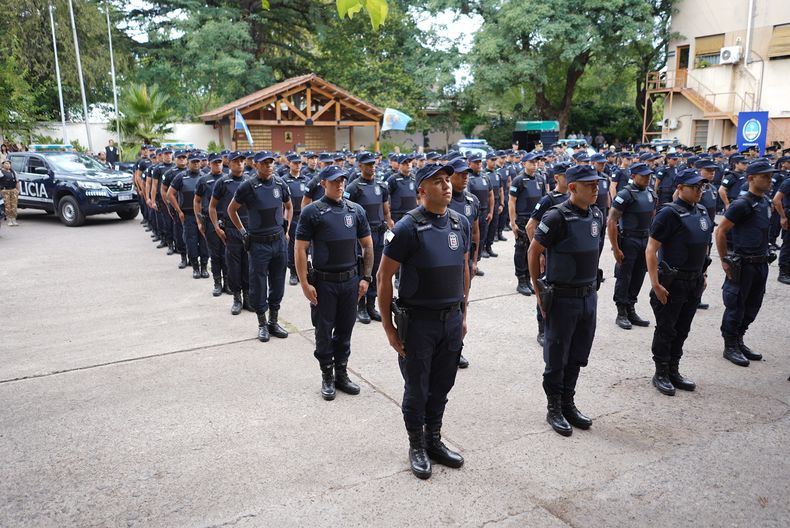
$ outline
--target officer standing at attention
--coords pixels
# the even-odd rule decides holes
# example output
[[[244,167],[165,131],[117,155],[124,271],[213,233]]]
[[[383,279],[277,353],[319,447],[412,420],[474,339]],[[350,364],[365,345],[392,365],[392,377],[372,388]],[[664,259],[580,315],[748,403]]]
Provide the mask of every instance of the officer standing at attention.
[[[284,182],[288,185],[293,209],[293,217],[289,224],[288,239],[288,268],[290,271],[289,284],[294,285],[298,284],[294,257],[295,239],[295,234],[301,212],[301,207],[302,199],[306,190],[306,185],[308,181],[304,175],[305,173],[300,171],[301,159],[298,154],[291,154],[287,156],[289,172],[284,177]]]
[[[708,255],[713,229],[713,223],[705,207],[699,203],[704,188],[708,182],[693,169],[685,169],[675,175],[677,200],[666,204],[658,213],[653,222],[646,252],[646,260],[652,288],[650,302],[657,321],[651,348],[656,371],[651,381],[660,393],[671,396],[675,394],[675,389],[694,391],[696,384],[679,373],[679,367],[684,345],[706,284],[706,270],[710,262]]]
[[[479,229],[482,242],[486,242],[489,224],[493,218],[495,203],[495,199],[491,184],[487,175],[482,172],[482,155],[479,153],[470,153],[467,157],[466,161],[471,171],[468,181],[468,190],[477,197],[480,203],[480,208]],[[478,258],[488,258],[495,255],[488,254],[486,247],[480,247]]]
[[[790,226],[787,219],[790,215],[790,178],[786,174],[783,180],[773,199],[774,208],[780,217],[780,223],[782,231],[782,238],[783,242],[780,250],[779,259],[779,274],[778,279],[781,283],[790,285]],[[784,156],[779,158],[778,163],[780,167],[784,168],[790,166],[790,156]]]
[[[373,245],[364,208],[343,198],[344,185],[347,174],[340,166],[328,166],[318,173],[325,193],[323,197],[303,208],[296,234],[295,256],[297,271],[303,293],[311,305],[311,313],[315,328],[315,354],[322,372],[321,396],[327,401],[334,400],[337,389],[352,395],[359,394],[360,388],[349,379],[347,371],[352,332],[356,319],[358,302],[365,294],[373,279],[371,275],[374,261]],[[359,278],[357,262],[357,242],[362,248],[363,276]],[[308,277],[307,251],[312,242],[313,268]]]
[[[241,235],[248,254],[251,304],[257,314],[258,324],[258,340],[266,343],[272,335],[279,338],[286,338],[289,333],[278,324],[278,314],[284,293],[287,252],[288,226],[292,217],[292,207],[288,185],[273,173],[274,154],[264,151],[254,157],[256,176],[241,183],[227,209],[228,217]],[[249,230],[245,229],[237,211],[243,206],[247,213]],[[267,308],[270,316],[267,322]]]
[[[616,324],[623,329],[630,330],[633,325],[647,327],[650,323],[637,315],[634,308],[646,274],[645,252],[649,236],[650,225],[655,213],[656,203],[656,192],[648,186],[652,171],[643,162],[631,166],[631,175],[633,182],[618,192],[608,217],[607,226],[608,234],[616,262],[615,271],[616,281],[614,291],[614,298],[617,308]]]
[[[745,157],[740,155],[735,155],[730,158],[730,164],[733,168],[724,173],[718,192],[724,206],[725,211],[729,207],[730,203],[738,197],[740,193],[742,185],[746,177],[744,173],[748,165]]]
[[[397,222],[407,212],[417,207],[416,188],[415,178],[410,174],[411,164],[411,156],[403,154],[397,158],[397,171],[386,180],[389,192],[391,213],[393,222]]]
[[[388,228],[393,227],[388,200],[389,196],[387,186],[375,180],[374,175],[375,154],[368,152],[363,152],[358,159],[358,164],[360,171],[360,177],[356,179],[345,188],[343,197],[361,206],[364,210],[370,229],[374,255],[374,261],[371,276],[375,276],[378,271],[384,246],[384,236]],[[357,311],[357,319],[364,324],[369,324],[372,320],[381,322],[381,316],[376,307],[376,301],[377,290],[375,280],[369,284],[365,297],[359,300]]]
[[[673,182],[677,172],[676,168],[678,161],[678,155],[675,153],[670,153],[666,155],[667,165],[656,172],[655,185],[654,189],[658,197],[658,205],[659,207],[666,203],[672,202],[672,197],[676,187]]]
[[[607,219],[612,200],[610,193],[610,182],[609,175],[604,172],[606,165],[606,157],[602,154],[596,154],[590,158],[590,163],[596,170],[601,178],[599,181],[599,187],[598,200],[596,204],[601,211],[605,218]],[[599,240],[599,252],[602,252],[606,237],[601,236]]]
[[[209,173],[200,178],[196,188],[193,208],[196,213],[196,218],[199,231],[205,237],[210,258],[214,287],[212,293],[214,297],[220,296],[223,291],[233,294],[227,285],[227,269],[225,263],[225,248],[224,243],[219,237],[209,216],[209,205],[215,184],[223,176],[222,169],[222,156],[218,154],[209,154]],[[226,283],[223,287],[223,275],[224,275]]]
[[[310,203],[319,199],[324,196],[324,191],[319,174],[322,169],[333,165],[334,157],[331,153],[326,152],[322,152],[318,158],[319,170],[313,172],[313,177],[308,182],[302,199],[301,208],[302,210]]]
[[[571,164],[563,161],[554,166],[555,189],[542,198],[535,207],[526,226],[526,230],[527,236],[530,241],[534,238],[535,229],[539,224],[546,212],[554,206],[564,202],[569,198],[567,180],[565,175]],[[544,347],[545,337],[545,327],[543,318],[540,309],[536,307],[536,317],[538,325],[538,331],[537,340],[540,345]],[[542,273],[546,265],[542,261],[541,267]]]
[[[198,183],[202,176],[199,169],[202,156],[198,153],[191,153],[188,158],[188,169],[178,173],[173,179],[168,189],[167,198],[175,211],[177,220],[182,226],[188,260],[193,270],[193,279],[209,278],[207,266],[209,255],[205,239],[201,236],[198,228],[194,206],[195,193]]]
[[[160,248],[168,247],[170,249],[173,242],[173,232],[172,221],[166,208],[164,200],[161,191],[161,183],[164,173],[170,170],[174,165],[172,159],[173,151],[169,149],[163,149],[161,152],[163,161],[154,167],[150,178],[149,178],[151,189],[149,207],[155,211],[157,230],[157,234],[160,239],[160,243],[155,247]],[[167,253],[172,255],[172,250]]]
[[[174,252],[179,254],[181,258],[178,268],[183,269],[188,266],[187,254],[183,226],[174,208],[167,197],[170,185],[176,176],[187,169],[188,156],[188,152],[181,150],[175,152],[175,165],[162,174],[160,190],[165,204],[166,213],[171,221],[173,235],[171,248],[168,252],[168,256]]]
[[[239,152],[230,152],[229,156],[230,174],[219,179],[214,187],[209,208],[209,215],[214,226],[215,232],[226,246],[225,259],[228,272],[228,281],[234,300],[231,309],[231,315],[238,315],[243,308],[249,311],[253,311],[249,297],[249,270],[247,254],[241,234],[228,217],[228,207],[238,188],[245,179],[243,175],[244,155]],[[245,207],[236,211],[243,224],[247,225],[248,217]]]
[[[596,327],[597,303],[597,290],[600,285],[598,264],[600,256],[598,238],[603,236],[603,216],[596,205],[600,175],[593,167],[578,164],[565,172],[571,196],[568,200],[551,208],[544,216],[535,231],[535,236],[529,248],[529,268],[535,289],[539,291],[538,301],[545,323],[545,330],[543,387],[548,399],[547,421],[556,432],[569,437],[573,431],[571,425],[587,430],[593,422],[575,407],[575,390],[581,367],[587,365]],[[545,250],[545,280],[541,278],[541,257]]]
[[[769,264],[776,256],[768,250],[768,231],[770,223],[770,204],[765,195],[770,191],[772,174],[776,171],[768,161],[755,161],[746,170],[749,186],[747,193],[731,202],[716,232],[716,245],[726,277],[723,287],[723,300],[725,308],[722,320],[721,329],[725,344],[724,358],[740,366],[749,366],[749,360],[761,360],[762,356],[744,344],[743,338],[747,329],[757,316],[764,296]],[[731,231],[732,253],[727,252],[727,234]]]
[[[488,231],[485,235],[485,250],[491,258],[499,256],[493,251],[492,246],[497,239],[499,222],[499,219],[504,207],[504,192],[498,169],[496,164],[498,157],[497,153],[492,151],[486,155],[486,176],[489,181],[493,195],[494,201],[492,209],[492,218],[488,225]]]
[[[529,242],[525,228],[530,216],[544,194],[543,184],[535,178],[537,167],[535,160],[538,156],[532,152],[523,156],[524,173],[512,179],[509,191],[509,212],[511,227],[515,237],[515,246],[514,259],[515,273],[518,280],[517,292],[529,296],[534,293],[529,281],[529,271],[527,261],[527,253]]]
[[[715,219],[717,207],[717,193],[713,184],[717,168],[717,164],[710,159],[702,159],[694,165],[698,170],[700,176],[704,179],[702,187],[702,195],[699,201],[700,205],[705,208],[709,218],[711,226],[716,226]],[[701,300],[697,309],[708,309],[709,305]],[[709,243],[708,254],[712,245],[712,239]]]
[[[451,468],[460,468],[465,461],[461,455],[448,449],[441,440],[441,429],[448,394],[455,382],[463,340],[466,333],[466,307],[470,278],[469,268],[471,229],[465,217],[448,208],[452,198],[450,178],[454,170],[450,165],[431,164],[424,167],[417,173],[417,186],[422,205],[402,218],[388,236],[378,276],[379,303],[384,329],[391,347],[398,353],[399,366],[404,380],[402,410],[409,441],[409,455],[411,470],[419,479],[428,479],[432,474],[431,460]],[[396,327],[393,323],[392,305],[393,295],[392,278],[398,268],[402,268],[397,302]]]

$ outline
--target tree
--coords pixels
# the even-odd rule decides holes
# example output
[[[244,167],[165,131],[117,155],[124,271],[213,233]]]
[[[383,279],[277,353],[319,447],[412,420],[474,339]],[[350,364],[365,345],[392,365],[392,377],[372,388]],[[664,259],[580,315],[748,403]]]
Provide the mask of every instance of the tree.
[[[120,126],[122,136],[128,144],[157,143],[173,131],[172,123],[175,117],[169,105],[169,96],[161,91],[157,85],[150,86],[131,84],[122,93],[119,103],[121,117]],[[115,130],[116,126],[114,118],[107,126],[108,130]]]
[[[7,138],[28,137],[39,116],[39,108],[36,103],[36,93],[25,78],[25,69],[14,56],[6,55],[0,47],[0,54],[6,58],[0,62],[0,101],[4,101],[0,107],[0,136]]]

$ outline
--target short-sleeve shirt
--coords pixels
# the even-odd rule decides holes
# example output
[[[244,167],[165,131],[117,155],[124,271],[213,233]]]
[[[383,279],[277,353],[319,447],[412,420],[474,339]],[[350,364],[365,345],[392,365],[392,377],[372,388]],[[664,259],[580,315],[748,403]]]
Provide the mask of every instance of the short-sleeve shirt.
[[[753,212],[751,204],[746,199],[738,199],[732,201],[729,208],[725,212],[724,216],[734,224],[737,224],[748,218]]]
[[[419,236],[416,228],[416,224],[410,215],[405,215],[401,220],[396,223],[392,231],[392,235],[384,248],[384,255],[400,263],[404,263],[409,256],[419,250],[420,242]],[[461,226],[462,242],[461,247],[463,247],[465,252],[469,252],[471,248],[471,231],[470,224],[466,217],[459,214]],[[425,211],[424,212],[430,223],[442,228],[446,227],[449,220],[448,212],[441,216]]]
[[[543,217],[538,227],[535,231],[534,239],[546,248],[551,247],[555,245],[564,239],[567,233],[567,226],[562,214],[558,209],[554,208],[549,210]],[[567,204],[570,209],[580,216],[586,217],[591,213],[590,209],[584,210],[577,207],[568,200]]]
[[[311,241],[315,237],[316,229],[320,223],[321,219],[321,211],[312,203],[303,209],[300,217],[296,232],[296,240]],[[354,207],[356,217],[357,233],[357,238],[363,238],[370,235],[371,233],[364,209],[356,203],[350,202],[343,200],[344,208],[346,203],[351,203]],[[332,207],[335,208],[341,206],[336,202],[334,202],[326,197],[320,198]]]
[[[783,199],[782,204],[785,209],[790,209],[790,178],[786,177],[779,187],[778,192],[783,193]]]
[[[658,211],[654,218],[650,228],[650,237],[664,244],[677,234],[682,227],[682,222],[679,216],[669,207],[664,207]],[[674,203],[681,205],[689,211],[693,210],[693,206],[682,200],[677,199]]]
[[[549,209],[553,206],[563,202],[568,199],[569,194],[560,194],[552,193],[542,197],[530,215],[530,219],[534,219],[540,221]]]

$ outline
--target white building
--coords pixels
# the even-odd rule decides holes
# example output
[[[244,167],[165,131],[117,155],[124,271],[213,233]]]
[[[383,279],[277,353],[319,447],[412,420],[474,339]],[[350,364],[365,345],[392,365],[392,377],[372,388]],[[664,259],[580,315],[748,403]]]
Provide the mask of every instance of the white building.
[[[769,111],[768,142],[778,141],[790,147],[790,0],[681,0],[677,6],[678,13],[673,16],[671,28],[680,37],[670,42],[666,71],[650,73],[648,79],[648,98],[664,97],[664,111],[661,132],[649,132],[649,122],[645,127],[645,139],[674,138],[687,145],[723,145],[735,143],[738,115],[742,111]]]

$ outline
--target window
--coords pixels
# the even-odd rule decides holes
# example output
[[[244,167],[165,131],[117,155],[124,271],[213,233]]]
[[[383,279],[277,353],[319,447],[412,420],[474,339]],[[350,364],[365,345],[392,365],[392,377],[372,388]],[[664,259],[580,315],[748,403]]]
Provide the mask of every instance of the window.
[[[695,64],[695,68],[703,68],[712,65],[719,64],[720,49],[724,46],[724,34],[696,38],[694,50]]]
[[[773,59],[790,58],[790,24],[774,26],[772,36],[769,47],[768,56],[769,59]]]
[[[28,161],[28,173],[34,173],[37,167],[42,167],[46,168],[47,166],[45,162],[41,159],[37,157],[30,157]]]

